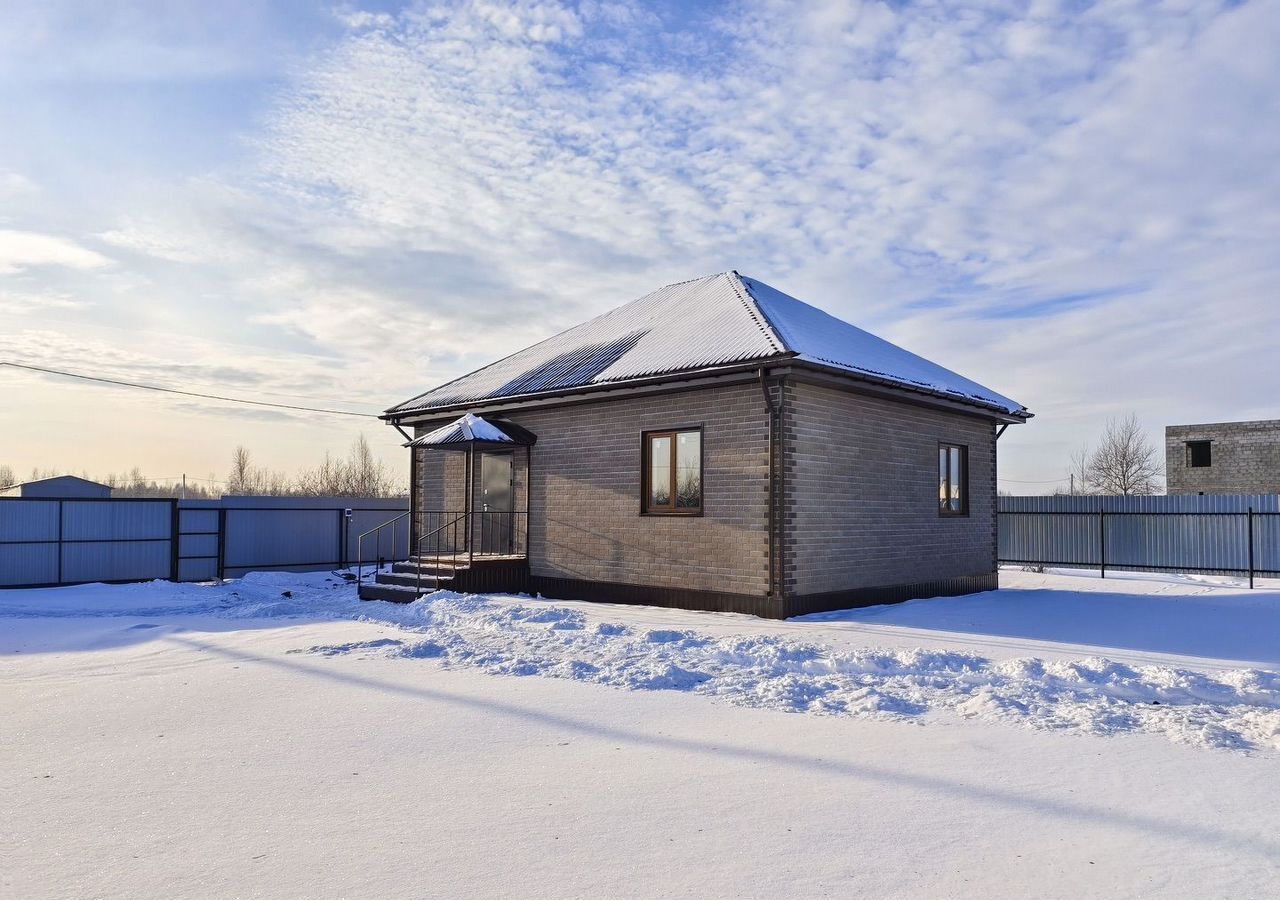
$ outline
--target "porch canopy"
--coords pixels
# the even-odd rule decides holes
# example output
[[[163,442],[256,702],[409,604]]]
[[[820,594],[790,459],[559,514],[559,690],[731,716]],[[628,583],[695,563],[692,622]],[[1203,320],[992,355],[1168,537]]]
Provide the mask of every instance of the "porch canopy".
[[[537,436],[520,426],[504,421],[490,421],[470,413],[405,443],[412,450],[410,527],[411,543],[419,555],[433,553],[437,563],[443,555],[455,558],[464,553],[470,566],[477,556],[522,557],[526,551],[529,495],[527,481],[532,447]],[[421,509],[425,490],[418,477],[419,466],[425,463],[419,451],[461,451],[465,457],[465,471],[451,476],[441,469],[441,497],[451,494],[444,483],[457,476],[462,482],[462,508]],[[515,459],[524,463],[524,511],[516,511]]]
[[[536,441],[536,436],[524,428],[509,422],[495,423],[469,413],[450,423],[418,437],[403,446],[415,448],[436,447],[442,448],[461,447],[477,444],[504,444],[510,446],[532,446]]]

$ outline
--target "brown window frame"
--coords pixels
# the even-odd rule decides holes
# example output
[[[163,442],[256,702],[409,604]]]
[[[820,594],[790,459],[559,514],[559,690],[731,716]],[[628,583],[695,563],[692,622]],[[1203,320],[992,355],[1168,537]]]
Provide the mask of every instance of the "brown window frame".
[[[947,508],[942,504],[940,495],[938,502],[938,514],[940,518],[961,518],[969,516],[970,511],[969,492],[969,446],[957,443],[940,441],[938,444],[939,458],[935,458],[934,471],[934,477],[939,478],[940,458],[941,454],[954,448],[960,450],[960,510],[954,510]],[[950,496],[950,473],[948,464],[947,496]]]
[[[641,479],[640,516],[673,516],[702,517],[705,503],[705,447],[704,430],[702,424],[644,431],[641,435]],[[676,462],[677,456],[678,435],[695,432],[699,434],[699,505],[695,507],[675,507],[677,490]],[[650,506],[651,452],[653,438],[671,437],[671,459],[670,463],[671,505],[654,508]]]

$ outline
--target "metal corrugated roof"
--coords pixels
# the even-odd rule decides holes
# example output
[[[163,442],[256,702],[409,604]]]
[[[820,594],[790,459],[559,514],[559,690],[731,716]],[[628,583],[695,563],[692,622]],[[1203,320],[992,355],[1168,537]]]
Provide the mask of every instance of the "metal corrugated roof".
[[[999,408],[1010,413],[1024,413],[1025,409],[1017,402],[956,373],[753,279],[743,276],[741,280],[785,345],[800,359],[945,395],[966,402],[976,401]]]
[[[667,286],[469,374],[420,395],[386,411],[392,416],[473,402],[625,381],[650,376],[696,372],[724,366],[790,356],[860,375],[1026,416],[1022,405],[755,280],[727,272]]]
[[[667,286],[388,410],[394,414],[467,402],[627,380],[640,377],[702,369],[779,355],[784,352],[778,339],[740,289],[737,278],[725,273]]]
[[[508,423],[497,425],[473,414],[467,413],[455,421],[416,438],[404,446],[418,447],[466,444],[474,442],[520,444],[532,443],[527,432],[523,429]]]

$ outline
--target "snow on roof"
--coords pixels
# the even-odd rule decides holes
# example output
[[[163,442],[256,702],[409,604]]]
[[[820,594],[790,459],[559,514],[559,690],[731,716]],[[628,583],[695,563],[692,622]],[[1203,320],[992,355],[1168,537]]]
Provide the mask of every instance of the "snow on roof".
[[[725,275],[714,275],[665,287],[390,409],[392,414],[494,398],[533,394],[557,389],[615,382],[634,378],[707,368],[779,355],[785,351],[733,279]]]
[[[1015,414],[1027,414],[1020,404],[751,278],[730,271],[667,286],[387,410],[391,416],[478,401],[539,394],[560,389],[601,385],[649,376],[712,370],[723,366],[790,357],[877,380],[894,383]]]
[[[741,280],[786,346],[798,354],[798,359],[925,389],[931,392],[954,395],[955,399],[971,402],[975,400],[998,407],[1010,413],[1026,412],[1021,404],[943,367],[854,326],[754,279],[743,276]]]
[[[518,442],[509,434],[497,426],[478,416],[468,413],[454,421],[417,438],[407,445],[415,447],[468,443],[474,441],[514,444]]]

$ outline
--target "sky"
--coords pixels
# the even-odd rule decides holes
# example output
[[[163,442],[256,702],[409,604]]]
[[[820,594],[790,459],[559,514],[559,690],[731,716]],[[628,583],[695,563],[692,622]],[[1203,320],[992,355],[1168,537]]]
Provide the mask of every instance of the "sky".
[[[1066,479],[1071,452],[1097,438],[1108,418],[1134,412],[1160,447],[1164,425],[1280,417],[1280,309],[1280,2],[737,3],[485,2],[368,5],[242,2],[145,4],[8,0],[0,34],[0,359],[254,400],[373,413],[664,284],[734,268],[1017,399],[1037,415],[1000,439],[1002,490],[1045,493]],[[269,468],[293,470],[345,450],[360,432],[397,471],[408,470],[398,434],[375,419],[273,410],[114,388],[0,367],[0,464],[95,475],[139,466],[147,476],[224,477],[238,443]]]

